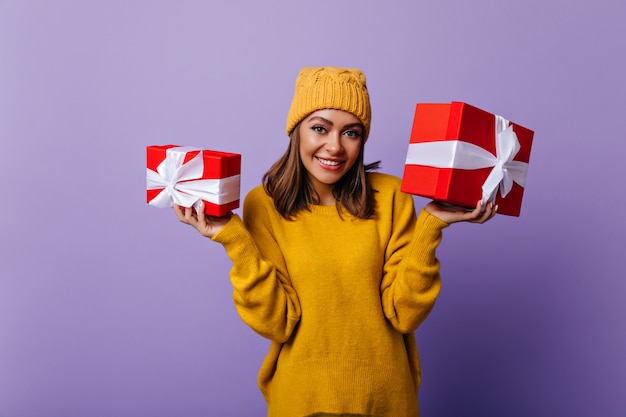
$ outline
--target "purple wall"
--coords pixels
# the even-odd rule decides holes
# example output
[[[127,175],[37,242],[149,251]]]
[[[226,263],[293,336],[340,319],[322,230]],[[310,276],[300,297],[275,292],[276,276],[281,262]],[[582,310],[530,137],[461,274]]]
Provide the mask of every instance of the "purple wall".
[[[522,217],[500,216],[484,226],[461,224],[447,229],[439,254],[443,264],[444,289],[435,310],[417,334],[423,361],[424,381],[420,396],[424,416],[622,416],[626,408],[626,306],[624,152],[626,7],[622,1],[392,1],[320,0],[313,4],[297,1],[161,1],[0,0],[0,417],[261,416],[265,406],[256,386],[256,372],[269,344],[240,322],[232,303],[228,260],[222,248],[177,222],[172,212],[145,205],[145,145],[172,143],[243,153],[243,193],[253,187],[286,145],[284,123],[297,71],[304,65],[356,66],[366,71],[375,114],[366,152],[367,161],[382,159],[384,171],[401,176],[415,102],[466,101],[536,130]]]

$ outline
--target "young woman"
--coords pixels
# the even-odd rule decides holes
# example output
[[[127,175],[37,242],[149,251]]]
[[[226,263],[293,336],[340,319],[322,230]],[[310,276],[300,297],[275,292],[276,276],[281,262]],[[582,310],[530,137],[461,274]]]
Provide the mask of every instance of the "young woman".
[[[243,207],[243,222],[237,214],[219,218],[195,215],[192,209],[174,207],[177,217],[211,239],[222,244],[233,264],[230,276],[238,315],[256,332],[273,341],[259,374],[259,386],[268,404],[268,415],[274,417],[332,416],[345,415],[405,417],[419,416],[417,393],[421,377],[414,331],[431,311],[440,290],[439,263],[434,253],[442,238],[442,230],[452,223],[463,221],[482,223],[495,216],[495,207],[488,205],[483,211],[480,202],[472,212],[455,211],[430,202],[416,215],[411,196],[400,192],[400,178],[372,171],[378,164],[364,165],[363,151],[370,129],[371,109],[364,73],[355,69],[313,67],[302,69],[297,80],[286,128],[290,141],[286,152],[264,176],[263,183],[246,196]]]

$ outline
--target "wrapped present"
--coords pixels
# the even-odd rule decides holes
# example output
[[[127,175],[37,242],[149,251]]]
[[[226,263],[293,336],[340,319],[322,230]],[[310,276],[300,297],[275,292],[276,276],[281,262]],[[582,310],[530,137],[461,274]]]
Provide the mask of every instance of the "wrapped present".
[[[216,216],[222,216],[239,206],[240,186],[241,155],[238,154],[171,145],[147,147],[147,203],[157,207],[171,207],[175,204],[186,207],[193,207],[197,210],[203,200],[206,214]]]
[[[498,205],[498,213],[514,216],[520,216],[521,206],[534,132],[518,124],[462,102],[453,102],[449,104],[417,104],[402,183],[402,191],[436,200],[445,203],[472,209],[480,199],[483,203],[494,202]]]

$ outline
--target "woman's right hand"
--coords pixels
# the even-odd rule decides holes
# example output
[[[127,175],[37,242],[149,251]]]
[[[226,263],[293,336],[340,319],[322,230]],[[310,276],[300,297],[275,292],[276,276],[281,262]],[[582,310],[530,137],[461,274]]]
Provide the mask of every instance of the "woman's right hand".
[[[179,220],[184,223],[193,226],[202,235],[206,237],[211,238],[217,234],[231,218],[233,212],[228,212],[225,216],[219,217],[206,215],[198,215],[193,208],[188,208],[177,205],[174,205],[174,210]],[[204,214],[204,203],[202,202],[199,208],[199,212]]]

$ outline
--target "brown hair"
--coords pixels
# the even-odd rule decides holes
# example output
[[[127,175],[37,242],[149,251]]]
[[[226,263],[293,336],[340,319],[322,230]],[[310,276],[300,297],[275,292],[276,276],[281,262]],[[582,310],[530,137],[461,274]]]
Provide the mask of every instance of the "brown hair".
[[[300,139],[299,124],[292,131],[288,148],[283,155],[263,176],[263,182],[266,192],[273,198],[276,209],[285,219],[292,219],[300,210],[307,209],[310,204],[319,204],[319,197],[309,179],[306,169],[302,163],[299,150]],[[375,213],[375,207],[374,192],[367,178],[369,172],[379,168],[380,161],[365,165],[363,161],[363,155],[364,141],[362,141],[358,157],[351,169],[334,185],[333,190],[338,210],[340,203],[351,214],[357,218],[366,219],[372,218]]]

